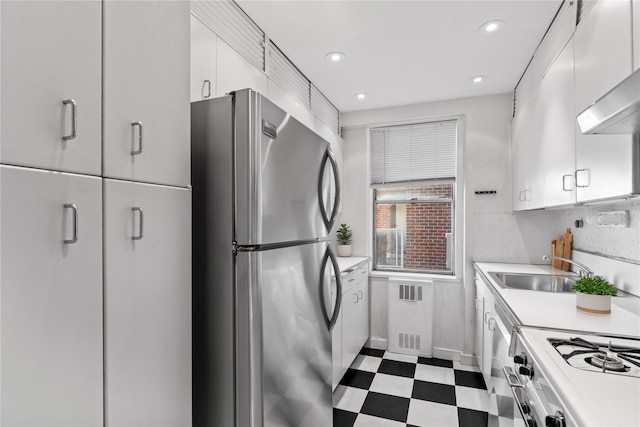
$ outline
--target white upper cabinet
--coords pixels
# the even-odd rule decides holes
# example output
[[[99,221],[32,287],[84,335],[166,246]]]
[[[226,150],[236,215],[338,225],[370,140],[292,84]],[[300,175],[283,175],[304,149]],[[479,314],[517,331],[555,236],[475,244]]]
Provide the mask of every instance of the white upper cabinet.
[[[632,20],[631,1],[615,0],[599,0],[576,29],[575,38],[575,114],[578,114],[628,76],[632,71]],[[576,134],[576,189],[578,202],[624,196],[633,192],[633,180],[634,156],[638,149],[637,144],[632,135],[583,135],[574,119],[574,126]]]
[[[517,112],[512,123],[512,141],[513,149],[512,153],[513,177],[513,207],[514,211],[534,209],[543,207],[544,202],[543,195],[544,178],[541,174],[540,162],[542,161],[540,148],[542,144],[542,123],[544,112],[540,90],[535,90]]]
[[[246,59],[226,43],[218,37],[217,44],[216,96],[222,96],[236,90],[250,88],[262,94],[267,94],[268,90],[267,85],[267,78],[263,71],[256,68]]]
[[[101,173],[101,1],[48,2],[14,1],[1,1],[0,6],[1,51],[2,75],[0,141],[0,163],[96,175]]]
[[[0,311],[2,315],[0,370],[1,405],[0,426],[103,426],[102,221],[101,178],[2,165],[0,169],[0,232],[2,236],[0,254]]]
[[[541,125],[542,133],[540,152],[543,168],[541,172],[543,180],[544,206],[548,207],[564,205],[575,203],[574,179],[575,163],[575,133],[574,126],[575,116],[574,99],[575,95],[574,82],[574,40],[570,40],[550,68],[540,84],[543,114]]]
[[[215,97],[217,42],[217,36],[199,20],[191,15],[191,81],[190,100],[192,102]]]
[[[107,177],[180,186],[188,186],[190,181],[190,128],[189,73],[190,55],[189,45],[190,33],[190,3],[186,1],[122,1],[106,0],[104,4],[104,108],[103,175]]]
[[[191,426],[192,389],[191,294],[191,191],[186,189],[104,179],[105,218],[104,296],[105,300],[105,362],[106,426]]]

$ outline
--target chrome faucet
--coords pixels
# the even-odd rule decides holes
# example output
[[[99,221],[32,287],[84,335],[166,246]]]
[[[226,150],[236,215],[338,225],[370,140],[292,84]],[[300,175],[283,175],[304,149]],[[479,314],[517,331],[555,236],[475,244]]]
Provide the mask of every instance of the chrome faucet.
[[[574,265],[579,268],[578,274],[580,278],[586,277],[593,278],[595,275],[593,271],[592,271],[585,265],[570,259],[554,256],[543,255],[542,259],[546,261],[551,259],[555,259],[570,263]]]

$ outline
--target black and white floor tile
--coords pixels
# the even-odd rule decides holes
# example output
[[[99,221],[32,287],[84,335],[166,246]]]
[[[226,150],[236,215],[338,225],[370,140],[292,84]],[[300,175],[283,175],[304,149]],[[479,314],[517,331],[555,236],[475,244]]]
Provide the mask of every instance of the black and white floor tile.
[[[446,360],[405,355],[392,353],[364,347],[334,392],[334,427],[407,427],[411,426],[428,427],[486,427],[488,422],[489,400],[484,380],[477,366],[469,366]]]

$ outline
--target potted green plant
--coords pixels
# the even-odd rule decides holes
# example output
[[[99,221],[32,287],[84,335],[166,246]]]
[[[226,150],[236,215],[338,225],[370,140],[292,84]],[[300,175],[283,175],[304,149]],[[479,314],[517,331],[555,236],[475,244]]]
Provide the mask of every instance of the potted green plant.
[[[351,256],[352,251],[351,246],[352,237],[353,233],[349,226],[345,223],[342,223],[336,233],[336,238],[338,243],[337,248],[337,252],[338,256],[343,257],[347,257]]]
[[[577,309],[586,312],[596,314],[607,314],[611,313],[611,296],[617,296],[617,289],[611,283],[599,276],[592,277],[582,277],[573,284],[572,288],[576,293],[576,303]]]

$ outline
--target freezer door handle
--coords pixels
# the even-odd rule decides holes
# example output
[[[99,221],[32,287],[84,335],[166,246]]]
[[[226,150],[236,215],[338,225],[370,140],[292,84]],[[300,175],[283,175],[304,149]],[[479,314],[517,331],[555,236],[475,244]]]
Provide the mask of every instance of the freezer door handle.
[[[330,232],[337,217],[341,198],[341,185],[337,161],[330,148],[328,148],[321,163],[320,174],[318,184],[318,192],[320,211],[324,222],[328,232]],[[331,214],[328,218],[325,207],[323,193],[323,180],[327,162],[331,163],[331,165],[335,183],[335,189],[334,202]]]
[[[320,300],[325,317],[325,321],[327,325],[328,330],[332,330],[337,320],[342,304],[342,282],[340,276],[340,271],[338,266],[336,257],[330,245],[328,245],[321,264],[320,277],[320,286],[319,288]],[[334,270],[334,274],[336,282],[336,301],[333,313],[330,318],[324,296],[325,273],[327,264],[330,260]]]

